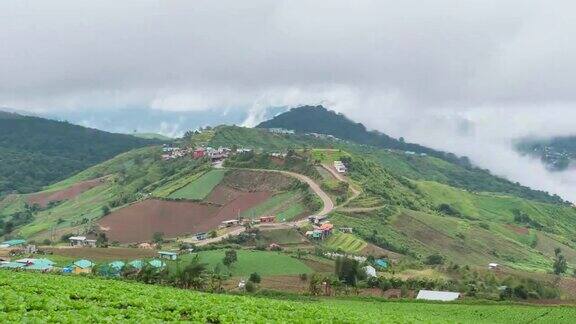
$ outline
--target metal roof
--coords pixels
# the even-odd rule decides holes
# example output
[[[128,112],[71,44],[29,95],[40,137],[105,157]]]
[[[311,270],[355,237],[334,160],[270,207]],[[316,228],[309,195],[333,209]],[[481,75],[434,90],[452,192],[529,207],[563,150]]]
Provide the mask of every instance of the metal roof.
[[[74,266],[76,266],[83,269],[92,267],[95,264],[90,261],[85,259],[81,259],[83,260],[79,260],[75,262],[74,261]]]
[[[148,262],[152,267],[156,268],[160,268],[165,266],[166,265],[163,261],[156,259],[154,259]]]
[[[420,290],[418,294],[416,299],[430,300],[439,301],[452,301],[458,299],[460,295],[460,293],[456,292],[440,291]]]
[[[1,243],[0,244],[0,245],[5,246],[12,246],[26,243],[26,241],[22,239],[15,239],[11,240],[5,241]]]
[[[177,255],[177,253],[173,252],[163,251],[159,251],[158,254],[163,255]]]

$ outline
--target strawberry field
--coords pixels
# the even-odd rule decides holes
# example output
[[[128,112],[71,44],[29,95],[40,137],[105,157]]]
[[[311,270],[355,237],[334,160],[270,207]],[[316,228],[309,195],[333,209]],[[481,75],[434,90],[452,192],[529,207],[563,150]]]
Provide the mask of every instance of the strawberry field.
[[[183,321],[222,323],[255,322],[333,322],[356,323],[397,322],[468,322],[501,323],[512,322],[571,323],[576,316],[576,307],[546,307],[511,305],[483,305],[441,304],[410,302],[354,301],[337,299],[306,302],[285,301],[252,297],[200,293],[172,288],[96,278],[78,277],[5,271],[0,271],[0,322],[136,322]]]

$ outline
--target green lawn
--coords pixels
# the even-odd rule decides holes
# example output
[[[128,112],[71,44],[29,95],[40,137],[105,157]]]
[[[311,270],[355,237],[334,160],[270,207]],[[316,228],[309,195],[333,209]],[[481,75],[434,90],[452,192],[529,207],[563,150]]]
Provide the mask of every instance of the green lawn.
[[[214,169],[202,175],[201,177],[169,195],[169,198],[178,199],[203,200],[214,188],[214,187],[220,183],[224,177],[226,170],[218,169]]]
[[[279,220],[291,221],[292,220],[306,211],[306,207],[301,203],[295,203],[285,210],[281,212],[276,215],[276,219]]]
[[[276,275],[295,275],[303,273],[310,273],[313,271],[301,261],[286,254],[280,252],[258,251],[237,250],[238,261],[231,266],[231,274],[235,276],[247,276],[254,272],[258,273],[265,276]],[[226,269],[222,262],[225,254],[225,250],[213,250],[211,251],[204,251],[197,253],[200,255],[201,261],[207,263],[213,267],[220,265],[222,269]],[[182,265],[186,264],[186,261],[191,259],[194,255],[187,255],[182,257],[180,261]]]

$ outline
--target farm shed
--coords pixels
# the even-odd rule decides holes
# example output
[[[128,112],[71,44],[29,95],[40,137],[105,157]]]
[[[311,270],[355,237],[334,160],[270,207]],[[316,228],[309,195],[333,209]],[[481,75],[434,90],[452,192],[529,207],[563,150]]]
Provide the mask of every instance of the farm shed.
[[[72,268],[72,272],[76,274],[85,273],[91,273],[94,263],[88,260],[84,259],[82,259],[74,262],[71,267]]]
[[[24,268],[28,270],[48,271],[52,269],[55,263],[48,259],[34,259],[29,265]]]
[[[176,260],[178,255],[178,254],[174,252],[160,251],[158,253],[160,258],[165,259],[172,260]]]
[[[144,264],[142,260],[134,260],[130,262],[129,261],[128,265],[134,268],[139,270],[143,268]]]
[[[225,227],[231,227],[239,224],[240,222],[240,221],[236,219],[232,219],[230,220],[222,221],[222,225]]]
[[[264,216],[260,217],[260,222],[263,223],[269,223],[274,222],[276,217],[274,216]]]
[[[10,269],[14,269],[23,268],[27,265],[22,263],[16,262],[6,262],[4,263],[0,263],[0,268]]]
[[[73,236],[69,238],[70,244],[70,246],[79,247],[95,247],[96,245],[96,240],[86,238],[85,236]]]
[[[150,260],[148,263],[151,267],[159,269],[160,268],[164,268],[166,265],[166,263],[162,261],[157,259],[152,259],[154,260]]]
[[[364,267],[363,268],[365,272],[368,277],[377,277],[376,269],[373,267],[369,265]]]
[[[0,244],[0,248],[8,248],[16,246],[23,245],[27,242],[26,241],[22,239],[15,239],[11,240],[5,241]]]
[[[388,268],[388,260],[384,259],[376,259],[374,262],[377,267],[384,269]]]
[[[416,298],[417,299],[427,300],[438,301],[452,301],[456,300],[460,297],[460,293],[456,292],[440,291],[420,290]]]

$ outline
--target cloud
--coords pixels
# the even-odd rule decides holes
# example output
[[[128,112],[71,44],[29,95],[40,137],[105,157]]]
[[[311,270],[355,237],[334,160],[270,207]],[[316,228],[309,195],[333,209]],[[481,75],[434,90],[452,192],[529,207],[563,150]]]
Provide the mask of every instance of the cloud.
[[[0,106],[39,112],[96,112],[143,107],[168,114],[184,112],[217,113],[224,121],[224,112],[236,110],[246,113],[245,125],[253,125],[266,116],[266,108],[322,103],[382,131],[435,147],[471,156],[476,163],[515,180],[576,199],[576,189],[572,173],[549,174],[535,161],[520,157],[511,150],[510,142],[523,135],[546,136],[574,134],[576,91],[576,44],[569,33],[576,28],[572,14],[576,8],[573,1],[546,2],[525,0],[449,1],[371,1],[367,0],[318,2],[300,1],[201,1],[142,1],[32,0],[0,2]],[[158,128],[172,134],[181,132],[187,124],[171,118]]]

